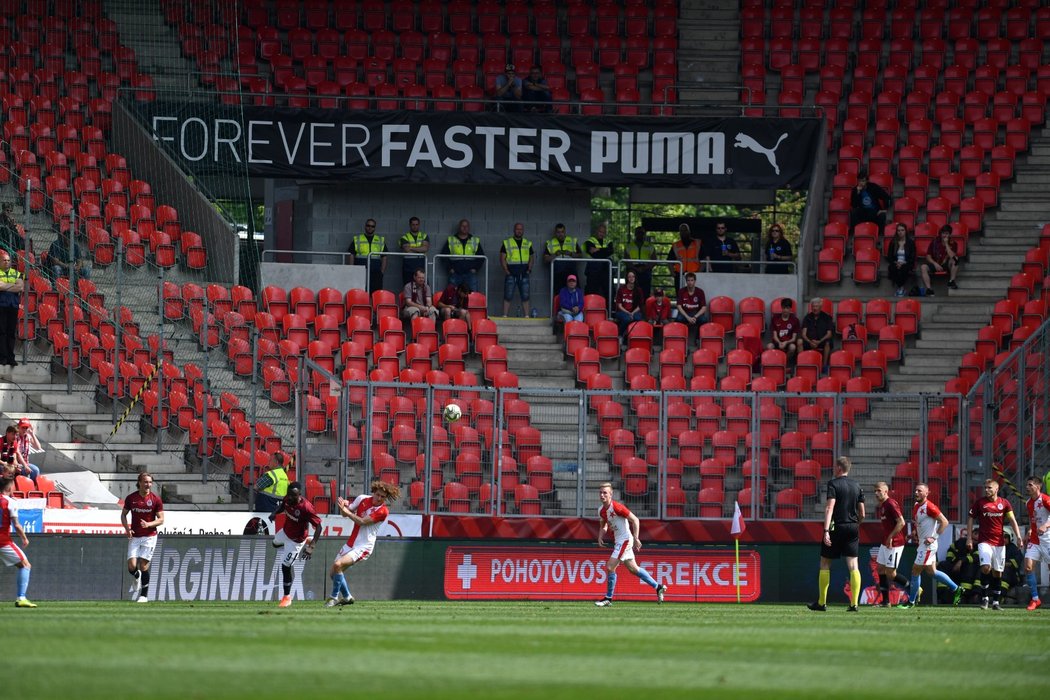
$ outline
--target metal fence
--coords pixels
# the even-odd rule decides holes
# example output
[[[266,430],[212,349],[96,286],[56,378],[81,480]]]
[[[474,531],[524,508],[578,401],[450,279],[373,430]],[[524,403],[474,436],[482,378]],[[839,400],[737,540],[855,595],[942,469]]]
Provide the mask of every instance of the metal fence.
[[[300,374],[302,400],[313,403],[298,423],[299,477],[320,481],[321,502],[339,492],[362,493],[374,477],[401,484],[406,494],[401,507],[424,513],[519,517],[582,517],[597,508],[597,487],[611,481],[617,494],[638,516],[651,518],[726,519],[737,501],[749,519],[812,519],[820,513],[823,488],[839,455],[853,458],[855,475],[866,489],[885,480],[903,506],[910,507],[916,482],[929,482],[932,497],[954,519],[966,510],[958,457],[946,453],[945,436],[962,431],[964,412],[953,411],[951,422],[941,423],[944,405],[962,406],[962,396],[945,394],[821,393],[661,390],[631,391],[469,387],[441,384],[353,381],[322,387],[329,378],[314,370]],[[464,416],[453,424],[443,419],[442,410],[451,402],[461,407]],[[325,397],[326,410],[315,399],[319,389]]]

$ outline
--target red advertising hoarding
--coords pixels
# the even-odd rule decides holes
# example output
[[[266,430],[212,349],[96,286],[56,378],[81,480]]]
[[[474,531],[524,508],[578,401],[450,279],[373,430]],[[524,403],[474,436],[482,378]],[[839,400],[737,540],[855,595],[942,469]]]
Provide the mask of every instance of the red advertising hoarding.
[[[605,592],[608,549],[556,547],[493,547],[451,546],[446,549],[444,587],[448,599],[498,600],[519,599],[542,600],[587,600],[600,598]],[[733,552],[713,550],[653,549],[640,552],[637,561],[659,582],[669,587],[665,600],[677,602],[728,602],[737,600],[737,593]],[[760,597],[760,557],[756,551],[741,551],[738,574],[741,602],[753,602]],[[621,566],[617,572],[616,600],[655,600],[654,590]]]

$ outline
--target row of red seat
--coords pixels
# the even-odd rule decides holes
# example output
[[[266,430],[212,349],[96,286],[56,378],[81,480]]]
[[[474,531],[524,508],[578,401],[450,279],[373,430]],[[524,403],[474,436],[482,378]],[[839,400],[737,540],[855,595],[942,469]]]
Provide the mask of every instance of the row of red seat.
[[[760,38],[789,39],[795,36],[805,39],[859,40],[882,41],[886,39],[910,39],[915,36],[924,39],[966,40],[972,38],[988,41],[1000,38],[1019,41],[1033,36],[1043,40],[1050,39],[1050,8],[1042,7],[1037,0],[1026,0],[1016,6],[954,7],[925,5],[920,9],[912,3],[889,10],[887,2],[865,3],[857,23],[855,6],[835,7],[828,10],[821,6],[805,5],[797,10],[791,4],[774,6],[767,14],[764,7],[745,7],[741,12],[741,35],[746,38]]]

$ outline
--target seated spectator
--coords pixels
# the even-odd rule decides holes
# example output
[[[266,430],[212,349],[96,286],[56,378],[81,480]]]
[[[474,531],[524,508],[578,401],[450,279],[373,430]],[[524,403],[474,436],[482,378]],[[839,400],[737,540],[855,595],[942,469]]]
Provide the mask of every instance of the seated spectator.
[[[865,172],[858,175],[857,183],[851,194],[850,231],[859,223],[870,222],[877,223],[880,232],[885,228],[887,211],[892,201],[891,196],[879,185],[869,182]]]
[[[677,303],[672,315],[673,319],[687,325],[690,342],[698,337],[698,328],[709,320],[705,294],[703,290],[696,286],[696,272],[688,272],[685,276],[686,286],[677,291]]]
[[[40,443],[36,436],[31,422],[26,418],[21,418],[17,424],[16,449],[15,453],[16,461],[15,473],[32,479],[35,485],[40,474],[39,467],[29,462],[30,455],[43,451]]]
[[[576,275],[568,275],[566,282],[566,286],[560,290],[558,298],[559,308],[558,315],[563,324],[572,321],[583,321],[583,293],[578,287],[578,280]]]
[[[799,336],[801,328],[801,323],[793,311],[794,305],[792,299],[783,299],[781,303],[781,314],[772,316],[770,326],[770,341],[766,349],[775,349],[783,351],[786,355],[789,362],[798,354]]]
[[[522,78],[516,76],[515,65],[508,63],[505,67],[505,73],[496,77],[493,95],[498,104],[498,110],[509,112],[520,112],[523,88]]]
[[[943,571],[958,585],[964,590],[962,601],[968,603],[978,602],[981,595],[979,558],[977,550],[970,550],[967,545],[967,533],[966,528],[958,529],[959,536],[948,549],[945,560],[939,562],[937,566],[938,570]]]
[[[468,307],[469,303],[470,287],[465,283],[461,283],[458,287],[452,284],[448,285],[437,300],[437,307],[441,321],[456,318],[466,321],[469,325],[470,319]]]
[[[532,66],[522,85],[522,100],[524,111],[538,113],[547,113],[551,111],[552,94],[550,88],[542,74],[540,67]]]
[[[934,296],[935,293],[931,286],[930,275],[931,268],[936,273],[943,273],[947,271],[949,278],[948,285],[950,289],[959,289],[955,279],[958,271],[958,262],[957,246],[951,238],[952,229],[946,225],[941,227],[938,237],[931,242],[923,262],[920,267],[922,285],[919,290],[919,296]]]
[[[886,257],[888,264],[888,276],[895,288],[895,296],[904,296],[906,287],[913,273],[916,259],[916,247],[914,241],[909,234],[907,226],[902,223],[898,223]]]
[[[807,350],[817,350],[823,353],[823,365],[826,371],[829,364],[833,341],[833,334],[835,327],[832,317],[822,310],[823,299],[815,298],[809,303],[809,312],[801,322],[801,344],[799,348],[799,352]]]
[[[770,227],[769,234],[765,247],[765,253],[767,264],[765,268],[767,274],[787,274],[790,267],[789,263],[793,260],[793,253],[791,244],[784,236],[783,228],[779,223],[775,223]]]
[[[80,246],[74,242],[72,254],[70,250],[68,238],[63,235],[59,235],[48,249],[48,263],[54,279],[70,277],[70,268],[75,268],[77,278],[89,279],[91,275],[91,268],[86,263],[86,259]]]
[[[625,336],[628,329],[631,324],[642,320],[643,295],[637,284],[635,271],[628,270],[625,277],[625,282],[619,286],[614,297],[614,319],[618,324],[621,337]]]
[[[645,319],[654,326],[654,330],[660,331],[666,323],[670,320],[671,310],[671,306],[670,302],[666,297],[663,289],[658,288],[654,290],[653,295],[646,300],[645,305]]]
[[[16,455],[18,430],[15,425],[9,425],[4,436],[0,440],[0,471],[4,477],[8,477],[12,478],[16,475],[17,459]]]
[[[426,316],[436,321],[439,313],[433,304],[433,294],[425,278],[425,273],[423,269],[416,269],[413,273],[413,280],[404,286],[403,293],[404,304],[401,315],[404,320],[410,323],[415,318],[419,316]]]
[[[24,228],[15,219],[13,215],[13,204],[9,202],[4,202],[0,211],[0,248],[6,249],[10,253],[25,249],[25,235]]]

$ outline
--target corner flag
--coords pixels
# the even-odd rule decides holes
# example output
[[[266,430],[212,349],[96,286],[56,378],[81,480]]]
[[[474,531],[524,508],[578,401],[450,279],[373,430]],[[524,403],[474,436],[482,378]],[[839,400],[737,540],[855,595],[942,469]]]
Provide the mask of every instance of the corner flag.
[[[734,502],[734,512],[731,525],[730,534],[737,539],[743,534],[746,529],[746,524],[743,518],[738,502]]]

